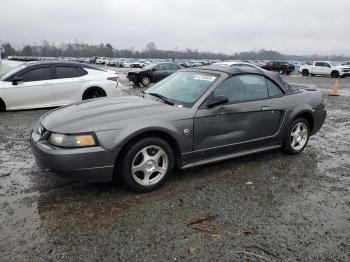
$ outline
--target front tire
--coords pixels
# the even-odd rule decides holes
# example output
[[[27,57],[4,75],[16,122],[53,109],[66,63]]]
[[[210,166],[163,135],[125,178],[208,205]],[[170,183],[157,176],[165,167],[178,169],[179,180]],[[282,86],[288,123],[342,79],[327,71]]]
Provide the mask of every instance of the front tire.
[[[150,77],[148,76],[143,76],[142,75],[141,80],[142,85],[146,87],[150,85],[151,81]]]
[[[298,118],[292,122],[287,131],[286,134],[283,145],[283,149],[285,153],[290,154],[297,154],[302,152],[307,144],[309,139],[310,131],[309,124],[307,120],[303,118]]]
[[[119,174],[123,182],[132,190],[138,192],[146,192],[154,190],[163,184],[172,173],[174,165],[174,154],[171,148],[167,142],[161,139],[154,137],[148,137],[150,138],[145,138],[138,141],[129,147],[124,153],[122,157],[121,166],[119,166]]]

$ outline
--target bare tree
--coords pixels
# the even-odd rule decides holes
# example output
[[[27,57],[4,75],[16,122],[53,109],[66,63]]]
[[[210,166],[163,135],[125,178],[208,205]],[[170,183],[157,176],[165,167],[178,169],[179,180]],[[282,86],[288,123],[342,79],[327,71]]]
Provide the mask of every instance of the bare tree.
[[[145,51],[148,56],[148,58],[154,58],[155,56],[156,50],[157,52],[156,44],[153,42],[148,42],[145,47]]]

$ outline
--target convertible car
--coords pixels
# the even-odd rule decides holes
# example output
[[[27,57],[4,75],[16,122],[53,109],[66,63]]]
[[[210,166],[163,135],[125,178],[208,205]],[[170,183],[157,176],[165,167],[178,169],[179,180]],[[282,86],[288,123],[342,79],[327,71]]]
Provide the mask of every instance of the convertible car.
[[[81,102],[54,110],[43,116],[34,127],[31,136],[31,146],[38,165],[48,172],[74,180],[109,181],[118,176],[132,190],[141,192],[153,190],[166,181],[175,167],[183,169],[277,148],[281,148],[288,154],[301,153],[307,144],[309,137],[315,134],[324,123],[326,112],[321,94],[318,90],[291,86],[282,80],[278,74],[255,68],[241,67],[217,67],[209,66],[196,69],[183,69],[154,85],[138,96],[128,97],[104,98]]]

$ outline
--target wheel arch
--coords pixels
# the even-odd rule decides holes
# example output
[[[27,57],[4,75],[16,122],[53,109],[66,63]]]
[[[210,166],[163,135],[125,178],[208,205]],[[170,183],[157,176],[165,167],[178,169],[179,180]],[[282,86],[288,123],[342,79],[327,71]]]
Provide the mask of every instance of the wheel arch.
[[[339,77],[340,73],[341,72],[337,69],[334,69],[331,71],[331,75],[332,77],[334,73],[337,73]]]
[[[142,78],[142,77],[146,76],[150,78],[151,82],[153,81],[153,77],[151,73],[145,72],[143,72],[139,74],[139,79],[141,82]]]
[[[4,100],[0,97],[0,111],[6,111],[6,104]]]
[[[140,139],[151,137],[155,137],[160,138],[167,142],[169,145],[173,150],[175,163],[174,163],[177,168],[181,165],[181,152],[179,144],[175,137],[168,132],[167,130],[161,129],[146,129],[139,132],[136,132],[130,135],[125,139],[123,141],[119,146],[120,150],[120,152],[117,157],[116,162],[116,164],[121,162],[122,158],[123,158],[126,151],[129,146],[137,141],[142,140]]]
[[[107,97],[107,93],[108,94],[104,88],[97,84],[90,84],[92,85],[85,86],[82,90],[81,95],[82,100],[83,98],[83,97],[86,91],[88,91],[90,89],[97,88],[103,90]]]
[[[308,122],[310,129],[310,134],[312,134],[314,126],[314,119],[312,111],[308,110],[302,110],[294,115],[291,119],[290,123],[294,121],[295,119],[299,118],[303,118]]]

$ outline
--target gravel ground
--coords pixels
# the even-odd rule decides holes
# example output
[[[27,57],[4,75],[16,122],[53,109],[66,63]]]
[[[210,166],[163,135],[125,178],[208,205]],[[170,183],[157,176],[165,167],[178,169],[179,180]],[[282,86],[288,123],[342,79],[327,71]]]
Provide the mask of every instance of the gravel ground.
[[[151,193],[135,194],[117,184],[89,184],[73,182],[45,175],[37,167],[30,151],[28,139],[32,125],[48,110],[37,110],[0,113],[0,261],[224,261],[350,261],[350,79],[339,79],[341,97],[329,97],[328,93],[335,80],[321,77],[286,76],[289,83],[317,86],[322,90],[328,111],[326,122],[321,131],[309,140],[309,145],[301,155],[286,156],[278,150],[240,158],[176,173],[162,188]],[[126,84],[124,71],[121,71],[122,83]],[[137,93],[140,89],[133,88],[131,93]]]

